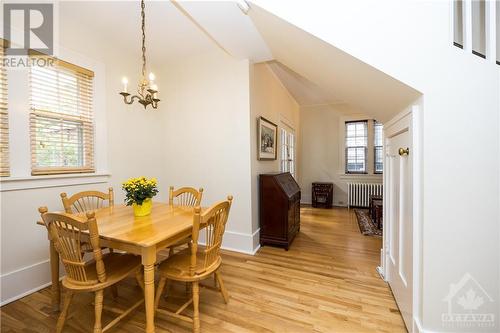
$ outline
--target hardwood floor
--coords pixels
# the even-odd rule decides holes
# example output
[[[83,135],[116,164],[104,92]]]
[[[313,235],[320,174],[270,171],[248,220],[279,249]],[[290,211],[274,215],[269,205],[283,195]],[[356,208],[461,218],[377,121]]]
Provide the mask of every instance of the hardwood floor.
[[[281,332],[407,332],[388,285],[382,281],[375,270],[380,258],[381,238],[361,236],[353,213],[341,208],[329,210],[304,207],[301,212],[301,230],[288,252],[278,248],[262,247],[254,257],[224,250],[222,275],[230,296],[229,304],[225,304],[219,293],[208,289],[201,289],[200,305],[201,331],[218,333]],[[54,332],[57,314],[51,313],[50,288],[46,288],[1,308],[1,332]],[[91,332],[93,323],[93,296],[88,294],[81,294],[74,297],[64,332]],[[131,277],[119,286],[119,297],[114,301],[110,292],[106,293],[104,303],[116,307],[126,308],[141,297],[140,289]],[[143,307],[108,332],[142,332],[145,321]],[[156,332],[191,332],[191,325],[165,316],[158,315],[156,319]],[[186,286],[182,284],[174,284],[167,304],[163,299],[160,306],[168,308],[170,303],[182,304]],[[107,323],[115,315],[103,311],[103,324]]]

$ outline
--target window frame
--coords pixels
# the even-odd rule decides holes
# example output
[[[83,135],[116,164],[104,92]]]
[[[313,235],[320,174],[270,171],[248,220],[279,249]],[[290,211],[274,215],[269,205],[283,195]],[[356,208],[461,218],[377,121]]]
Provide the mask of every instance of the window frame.
[[[373,174],[377,174],[379,175],[383,174],[384,167],[383,166],[384,158],[383,154],[384,150],[383,137],[383,124],[375,120],[373,120],[373,170]],[[376,164],[377,166],[377,150],[380,149],[382,153],[382,169],[381,171],[377,171]],[[380,141],[381,139],[381,145],[376,146],[376,127],[378,126],[382,127],[381,132],[381,136]]]
[[[30,108],[29,119],[30,127],[29,131],[30,141],[31,163],[31,175],[35,176],[65,174],[96,173],[95,160],[95,138],[96,137],[94,107],[93,103],[94,93],[94,75],[93,71],[87,69],[53,57],[56,75],[63,72],[70,73],[76,80],[76,99],[75,106],[79,112],[75,114],[39,109],[33,105],[33,67],[29,71],[29,77],[30,87],[29,91],[30,101]],[[79,144],[77,149],[81,151],[82,166],[68,166],[61,165],[46,167],[38,166],[38,154],[35,147],[37,146],[37,136],[38,120],[45,122],[59,122],[62,128],[64,123],[77,123],[81,129],[81,144]],[[82,93],[82,84],[88,85],[87,90],[91,95],[85,99],[89,109],[85,112],[81,112],[82,102],[79,95]],[[35,57],[50,57],[42,54],[33,52],[30,56]],[[56,82],[57,91],[60,89]],[[57,92],[57,98],[61,98]],[[61,139],[61,143],[65,141]]]
[[[284,127],[279,127],[280,135],[280,172],[289,172],[295,179],[296,175],[296,141],[295,132],[292,128],[288,129]]]
[[[10,177],[10,152],[9,127],[8,86],[9,86],[7,69],[4,67],[3,62],[0,65],[0,86],[0,133],[0,177]],[[1,57],[4,58],[5,54],[5,49],[9,47],[8,41],[0,38],[0,45]]]
[[[356,175],[361,175],[368,174],[368,147],[369,143],[368,128],[368,122],[367,118],[362,120],[353,120],[345,121],[344,128],[344,132],[345,158],[345,174]],[[364,123],[365,127],[366,139],[366,146],[348,146],[347,141],[348,136],[347,135],[348,131],[347,130],[348,125],[353,123]],[[349,149],[359,149],[364,148],[364,171],[348,171],[348,153]]]

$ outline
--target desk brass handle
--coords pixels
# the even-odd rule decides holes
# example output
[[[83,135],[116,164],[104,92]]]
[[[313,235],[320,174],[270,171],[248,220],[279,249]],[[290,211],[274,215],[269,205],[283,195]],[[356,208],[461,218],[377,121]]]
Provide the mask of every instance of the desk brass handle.
[[[402,156],[409,155],[409,150],[408,146],[405,150],[405,148],[399,148],[399,155]]]

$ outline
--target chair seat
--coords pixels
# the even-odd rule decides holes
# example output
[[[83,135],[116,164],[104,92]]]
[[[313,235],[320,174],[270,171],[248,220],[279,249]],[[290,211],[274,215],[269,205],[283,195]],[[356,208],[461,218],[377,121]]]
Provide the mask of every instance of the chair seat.
[[[215,263],[206,269],[204,267],[204,257],[200,251],[198,251],[197,256],[196,273],[192,277],[189,272],[191,256],[191,252],[189,248],[187,248],[171,256],[161,263],[158,268],[160,274],[168,279],[180,281],[196,281],[204,278],[208,276],[218,269],[221,264],[222,260],[220,256],[217,259]]]
[[[86,275],[89,285],[69,279],[65,277],[62,282],[64,287],[75,291],[80,291],[84,292],[100,290],[112,285],[128,276],[132,273],[137,271],[141,266],[141,257],[130,254],[116,253],[108,253],[103,256],[103,261],[106,272],[106,281],[103,283],[95,283],[98,280],[97,275],[95,261],[93,260],[86,263],[85,268]]]

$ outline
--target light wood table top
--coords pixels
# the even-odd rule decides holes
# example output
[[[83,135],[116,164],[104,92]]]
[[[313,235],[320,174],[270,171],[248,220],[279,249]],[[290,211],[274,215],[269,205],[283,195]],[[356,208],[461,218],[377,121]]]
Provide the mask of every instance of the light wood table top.
[[[98,226],[99,235],[102,240],[117,241],[143,247],[153,246],[170,237],[190,231],[192,227],[194,212],[194,207],[171,206],[165,203],[154,202],[151,215],[141,217],[134,217],[132,207],[123,205],[101,208],[95,211],[95,215]],[[84,213],[72,214],[72,216],[81,217],[85,222]],[[37,224],[44,225],[41,220]],[[65,212],[61,211],[57,213],[65,214]]]
[[[153,246],[164,240],[176,235],[190,230],[193,224],[194,208],[190,207],[171,206],[167,204],[155,202],[150,215],[142,217],[134,217],[132,208],[124,205],[119,205],[112,207],[103,208],[96,211],[96,218],[99,230],[99,234],[102,239],[115,240],[144,247]]]

